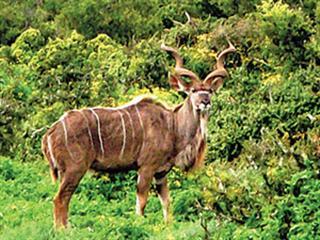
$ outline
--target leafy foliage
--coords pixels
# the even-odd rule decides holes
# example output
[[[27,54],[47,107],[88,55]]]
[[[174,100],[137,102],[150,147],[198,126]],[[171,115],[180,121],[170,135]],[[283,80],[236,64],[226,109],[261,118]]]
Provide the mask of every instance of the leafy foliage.
[[[192,1],[98,1],[51,0],[47,1],[0,1],[0,156],[0,239],[226,239],[314,239],[319,235],[320,203],[319,181],[320,175],[320,70],[319,1],[273,1],[267,0],[245,1],[200,0]],[[208,129],[207,166],[199,172],[186,176],[174,169],[170,174],[173,220],[169,227],[162,223],[160,204],[153,193],[147,208],[147,219],[136,218],[134,214],[136,173],[97,176],[87,175],[78,188],[71,206],[71,219],[72,229],[65,232],[55,232],[52,228],[51,201],[58,187],[51,185],[47,167],[42,158],[40,143],[45,130],[67,110],[97,105],[110,106],[120,105],[141,94],[152,94],[170,105],[181,103],[182,97],[169,89],[167,78],[173,64],[172,58],[159,49],[162,42],[178,47],[185,61],[185,66],[203,78],[213,69],[216,54],[226,45],[225,35],[231,39],[238,51],[227,59],[226,63],[231,76],[217,95],[212,98],[212,111]],[[187,23],[186,11],[193,17],[191,23]]]

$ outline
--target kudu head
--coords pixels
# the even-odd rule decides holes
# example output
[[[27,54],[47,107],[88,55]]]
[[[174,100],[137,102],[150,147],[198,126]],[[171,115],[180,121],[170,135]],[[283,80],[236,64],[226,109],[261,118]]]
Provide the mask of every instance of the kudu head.
[[[222,86],[224,78],[229,75],[224,67],[224,61],[228,53],[237,51],[230,41],[228,41],[229,47],[220,53],[217,58],[217,62],[215,66],[215,70],[208,74],[205,79],[201,81],[196,74],[187,69],[183,67],[183,61],[176,49],[166,46],[162,44],[160,49],[170,52],[176,60],[176,65],[173,73],[170,77],[170,83],[173,88],[178,91],[182,91],[188,94],[190,100],[193,108],[195,112],[199,114],[203,113],[207,113],[210,108],[211,104],[211,95],[215,92]],[[184,81],[184,78],[188,78],[188,82]]]

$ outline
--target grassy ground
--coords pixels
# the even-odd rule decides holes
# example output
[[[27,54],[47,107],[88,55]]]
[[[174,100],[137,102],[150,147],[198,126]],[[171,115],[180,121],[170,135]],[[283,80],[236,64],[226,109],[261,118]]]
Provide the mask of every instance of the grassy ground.
[[[146,218],[135,216],[135,176],[133,172],[126,175],[97,178],[90,173],[85,176],[72,199],[70,214],[70,229],[56,232],[53,227],[52,201],[59,184],[53,184],[49,174],[48,167],[45,162],[21,163],[5,158],[1,158],[0,165],[0,239],[12,240],[23,239],[201,239],[204,233],[196,217],[192,220],[184,216],[173,217],[171,224],[167,225],[163,223],[161,206],[155,194],[151,194],[146,210]],[[175,188],[173,194],[173,209],[179,199],[179,194],[182,195],[188,190]]]

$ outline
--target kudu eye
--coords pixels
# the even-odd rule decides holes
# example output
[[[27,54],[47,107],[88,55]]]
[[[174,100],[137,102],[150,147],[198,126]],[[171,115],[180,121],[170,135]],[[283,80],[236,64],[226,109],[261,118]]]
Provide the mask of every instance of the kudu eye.
[[[197,92],[196,91],[196,89],[192,88],[191,91],[193,93]]]

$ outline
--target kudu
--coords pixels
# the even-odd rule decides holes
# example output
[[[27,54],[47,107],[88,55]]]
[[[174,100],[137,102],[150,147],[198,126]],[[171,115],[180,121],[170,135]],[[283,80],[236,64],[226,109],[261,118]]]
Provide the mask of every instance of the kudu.
[[[57,194],[54,199],[54,220],[57,227],[67,225],[68,209],[70,199],[81,179],[88,169],[113,173],[133,169],[138,170],[136,210],[137,214],[143,215],[146,204],[151,183],[155,178],[156,190],[163,208],[164,220],[168,220],[169,194],[166,175],[174,165],[185,171],[195,168],[203,163],[206,144],[206,125],[208,120],[211,96],[221,85],[228,74],[224,66],[224,60],[228,53],[235,52],[233,45],[229,41],[229,47],[220,53],[217,58],[216,68],[202,81],[192,72],[183,67],[183,61],[175,49],[162,45],[162,49],[172,54],[176,62],[175,70],[170,79],[171,86],[176,90],[186,92],[188,96],[183,103],[172,109],[168,108],[151,98],[142,98],[122,107],[114,108],[95,107],[78,110],[72,110],[66,113],[56,122],[52,126],[43,137],[42,144],[42,150],[49,162],[53,181],[60,177],[60,186]],[[188,83],[182,80],[182,76],[191,79]]]

